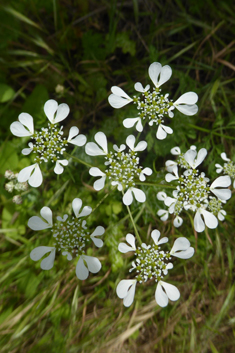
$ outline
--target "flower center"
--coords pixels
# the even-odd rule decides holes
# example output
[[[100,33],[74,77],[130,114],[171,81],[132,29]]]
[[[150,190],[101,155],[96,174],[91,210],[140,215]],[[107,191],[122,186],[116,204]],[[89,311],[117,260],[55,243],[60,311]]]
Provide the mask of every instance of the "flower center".
[[[61,136],[63,136],[62,126],[59,130],[58,127],[53,124],[49,123],[47,128],[42,128],[39,132],[35,132],[32,137],[34,141],[33,146],[33,151],[36,155],[34,159],[36,163],[40,163],[43,161],[47,162],[50,160],[54,162],[61,158],[65,150],[65,146],[67,146],[67,140]]]
[[[56,243],[54,244],[59,251],[66,251],[70,253],[74,253],[76,257],[77,256],[85,253],[84,248],[86,244],[90,239],[90,235],[87,229],[85,220],[82,221],[81,219],[73,217],[71,221],[67,220],[67,215],[64,215],[64,218],[57,217],[57,222],[53,226],[52,231],[54,239]]]
[[[154,88],[152,93],[147,91],[142,93],[142,97],[136,97],[134,96],[133,100],[136,105],[137,103],[137,108],[139,111],[138,115],[141,119],[145,119],[147,117],[149,120],[149,125],[152,126],[154,122],[157,126],[158,125],[164,122],[163,117],[164,119],[164,115],[168,115],[169,110],[173,105],[172,101],[169,101],[168,97],[168,93],[164,96],[160,94],[161,90],[161,89],[157,88],[159,89]]]
[[[224,164],[224,169],[225,173],[229,175],[232,179],[235,179],[235,166],[232,161],[228,161],[230,162]]]
[[[108,178],[114,182],[122,185],[123,189],[135,186],[134,179],[140,175],[142,168],[139,164],[139,158],[134,151],[130,150],[127,154],[122,151],[115,152],[111,152],[104,158],[107,160],[105,163],[109,168],[105,171]]]
[[[209,179],[204,177],[204,173],[198,174],[198,170],[194,169],[195,170],[187,170],[185,174],[182,175],[179,179],[177,189],[177,200],[175,204],[174,211],[174,215],[179,215],[182,210],[186,205],[193,209],[201,207],[203,201],[203,206],[207,206],[207,201],[209,194],[210,189],[207,185]]]
[[[129,271],[137,270],[136,280],[140,283],[148,281],[150,279],[154,278],[156,282],[162,279],[167,273],[167,262],[170,258],[169,252],[159,251],[160,247],[156,245],[152,247],[151,245],[147,246],[144,242],[136,251],[135,256],[136,254],[136,260],[132,262],[132,267]]]
[[[218,214],[222,209],[222,202],[214,197],[210,197],[210,202],[209,200],[208,207],[209,209],[216,217]]]

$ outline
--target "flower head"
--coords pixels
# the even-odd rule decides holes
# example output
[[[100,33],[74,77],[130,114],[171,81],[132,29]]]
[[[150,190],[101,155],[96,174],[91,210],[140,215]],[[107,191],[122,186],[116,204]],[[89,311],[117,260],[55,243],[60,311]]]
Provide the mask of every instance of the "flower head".
[[[91,256],[87,256],[85,251],[87,246],[90,242],[92,240],[96,247],[103,247],[103,241],[98,237],[104,233],[105,229],[101,226],[96,227],[96,228],[91,235],[86,226],[86,221],[81,218],[89,215],[92,211],[91,207],[85,206],[81,211],[82,205],[82,200],[78,198],[75,198],[72,203],[73,213],[74,211],[74,217],[70,217],[66,214],[62,217],[58,216],[55,222],[53,222],[52,212],[49,207],[43,207],[40,212],[41,218],[37,216],[31,217],[28,222],[28,225],[31,229],[36,230],[51,229],[54,242],[54,247],[42,246],[37,247],[31,251],[30,256],[32,260],[37,261],[41,259],[45,254],[49,253],[49,255],[42,260],[40,265],[43,270],[48,270],[52,268],[54,263],[56,251],[58,251],[70,261],[74,257],[78,257],[78,261],[76,267],[76,276],[81,280],[87,279],[89,272],[96,273],[101,269],[101,262],[96,258]]]
[[[120,252],[125,253],[131,251],[135,252],[135,259],[132,263],[132,267],[129,272],[135,271],[135,278],[133,279],[121,280],[116,289],[117,294],[119,298],[123,299],[124,306],[129,307],[133,302],[137,283],[143,283],[154,279],[157,284],[155,295],[156,302],[159,306],[164,307],[168,305],[168,298],[173,301],[179,300],[180,295],[179,290],[174,286],[163,281],[162,279],[168,274],[168,270],[172,269],[173,265],[170,261],[172,256],[184,259],[187,259],[192,257],[194,253],[194,248],[190,247],[190,243],[186,238],[182,237],[176,239],[170,252],[161,250],[161,245],[169,241],[167,237],[160,239],[160,232],[156,229],[152,231],[151,235],[154,245],[147,245],[143,243],[136,249],[134,236],[130,233],[126,235],[126,240],[129,245],[124,243],[120,243],[118,248]]]
[[[62,157],[68,143],[79,146],[83,146],[86,142],[86,136],[79,134],[79,129],[75,126],[70,128],[68,139],[63,137],[63,125],[59,128],[57,124],[65,119],[69,113],[69,108],[67,104],[59,104],[54,100],[48,100],[44,106],[44,111],[49,121],[48,126],[38,131],[34,131],[34,124],[32,116],[26,113],[22,113],[18,116],[19,121],[14,122],[10,125],[10,129],[13,135],[20,137],[31,137],[32,141],[28,143],[28,148],[24,148],[22,151],[23,156],[32,153],[34,154],[34,164],[21,170],[18,176],[18,181],[23,182],[27,181],[31,186],[36,187],[41,186],[43,179],[40,167],[43,162],[47,163],[51,161],[54,165],[54,172],[57,174],[61,174],[64,170],[64,166],[68,165],[68,161]]]
[[[163,210],[158,210],[158,215],[165,218],[164,220],[168,218],[168,214],[175,214],[174,225],[175,227],[179,227],[183,222],[182,218],[179,216],[183,210],[191,210],[195,212],[194,223],[194,227],[197,232],[201,232],[205,229],[205,225],[209,228],[213,229],[217,227],[218,223],[218,219],[223,220],[226,213],[222,208],[224,203],[231,197],[231,191],[227,188],[231,183],[230,176],[222,176],[218,178],[209,186],[209,179],[206,177],[204,172],[199,173],[198,166],[202,163],[208,153],[204,147],[197,152],[195,146],[192,146],[183,156],[180,151],[176,165],[168,163],[166,168],[171,171],[171,173],[167,173],[165,178],[167,182],[177,181],[178,184],[171,198],[162,192],[157,194],[157,198],[162,201],[168,207],[167,216],[164,217]],[[179,176],[178,171],[178,165],[185,169],[182,175]]]
[[[135,137],[132,135],[128,136],[126,140],[126,145],[122,144],[119,148],[116,144],[113,147],[113,151],[108,152],[107,139],[103,132],[98,132],[95,136],[95,141],[98,143],[91,142],[87,143],[85,147],[86,154],[93,156],[100,155],[104,156],[106,169],[103,173],[98,167],[92,167],[89,172],[91,176],[100,176],[101,178],[94,182],[94,188],[97,190],[101,190],[104,186],[107,177],[111,181],[111,185],[117,186],[118,190],[124,192],[123,201],[124,205],[130,205],[133,200],[133,195],[138,202],[145,202],[146,198],[144,192],[136,187],[136,180],[144,181],[146,179],[146,175],[152,175],[152,171],[149,167],[144,168],[139,165],[139,157],[137,156],[137,152],[145,150],[148,144],[144,141],[140,141],[135,147]],[[128,146],[130,151],[124,152]]]
[[[154,85],[153,92],[150,91],[150,85],[146,85],[145,89],[139,81],[134,86],[135,90],[141,93],[141,95],[137,97],[135,96],[132,98],[125,93],[120,87],[114,86],[111,89],[112,94],[108,98],[110,105],[115,108],[120,108],[132,102],[137,105],[138,112],[138,116],[133,118],[128,118],[123,121],[123,125],[127,128],[131,128],[136,124],[137,131],[141,132],[143,129],[143,122],[146,118],[150,126],[156,125],[157,127],[156,137],[161,140],[166,138],[167,134],[172,134],[173,130],[164,124],[164,119],[168,117],[172,118],[174,115],[173,111],[175,108],[182,113],[189,116],[196,114],[198,110],[196,103],[198,99],[197,93],[191,92],[187,92],[180,97],[174,102],[169,99],[169,94],[161,95],[161,86],[170,79],[173,70],[167,65],[163,66],[157,62],[153,62],[149,68],[149,75]]]

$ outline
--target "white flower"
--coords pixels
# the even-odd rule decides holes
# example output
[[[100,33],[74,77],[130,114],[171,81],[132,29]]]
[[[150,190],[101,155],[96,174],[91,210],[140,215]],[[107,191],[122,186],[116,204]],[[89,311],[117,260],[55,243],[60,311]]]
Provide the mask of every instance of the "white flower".
[[[190,242],[186,238],[182,237],[176,239],[170,253],[162,251],[160,246],[168,241],[167,237],[160,238],[160,232],[156,229],[151,232],[151,237],[154,242],[153,246],[142,243],[141,246],[136,249],[135,238],[132,234],[128,233],[126,236],[126,240],[129,245],[125,243],[119,243],[118,250],[123,253],[131,252],[135,252],[136,259],[132,263],[132,267],[129,272],[136,271],[136,275],[134,279],[121,280],[116,289],[117,294],[119,298],[124,299],[123,302],[124,306],[128,307],[133,303],[135,292],[137,282],[142,283],[154,278],[157,283],[158,281],[155,297],[157,304],[163,307],[168,304],[168,298],[174,301],[180,297],[180,293],[176,287],[165,282],[161,279],[168,274],[168,270],[173,269],[173,264],[169,261],[173,255],[174,256],[183,259],[187,259],[193,256],[195,250],[190,246]],[[165,293],[163,290],[164,287]]]
[[[141,93],[141,96],[132,98],[123,91],[120,87],[114,86],[111,89],[112,93],[108,99],[111,106],[117,109],[122,107],[132,102],[137,105],[138,116],[131,118],[124,119],[123,123],[124,127],[129,128],[133,127],[135,125],[137,131],[142,132],[143,130],[143,122],[146,118],[150,126],[157,125],[156,138],[161,140],[166,138],[167,134],[172,134],[173,130],[164,124],[164,118],[168,117],[172,118],[174,116],[173,111],[175,108],[184,114],[189,116],[197,113],[198,109],[196,104],[198,97],[196,93],[190,92],[185,93],[174,102],[169,99],[169,94],[162,95],[160,87],[169,80],[172,74],[172,70],[169,65],[162,66],[159,62],[155,62],[150,65],[148,70],[150,78],[154,85],[153,92],[150,91],[150,86],[148,85],[144,88],[140,82],[135,83],[134,87],[136,91]]]
[[[50,253],[47,257],[42,260],[40,265],[43,270],[48,270],[52,268],[54,263],[56,251],[61,251],[63,256],[66,256],[68,261],[71,261],[73,257],[72,254],[79,258],[76,267],[76,274],[79,279],[83,280],[88,277],[89,272],[96,273],[101,269],[101,263],[97,258],[85,255],[85,248],[89,240],[92,240],[96,247],[103,247],[103,241],[97,237],[103,234],[105,230],[102,226],[97,226],[91,235],[86,226],[86,221],[81,219],[90,214],[92,210],[91,207],[87,206],[82,207],[82,200],[76,197],[72,202],[72,207],[75,217],[69,217],[66,213],[63,217],[57,216],[57,221],[53,224],[52,212],[49,207],[43,207],[40,212],[41,217],[35,216],[31,217],[28,222],[28,225],[31,229],[36,230],[51,229],[54,242],[54,247],[42,246],[37,247],[31,251],[30,258],[35,261],[40,260],[45,254]]]
[[[210,186],[208,185],[210,180],[206,177],[204,172],[199,173],[199,172],[196,168],[202,163],[208,153],[205,148],[200,149],[197,153],[196,146],[191,146],[189,150],[183,155],[177,146],[172,152],[178,156],[177,166],[173,161],[169,161],[166,163],[167,169],[173,173],[167,173],[165,177],[167,182],[178,180],[178,184],[176,188],[173,192],[173,197],[169,197],[164,193],[158,193],[157,197],[168,207],[168,212],[163,210],[159,210],[158,213],[162,220],[166,220],[168,217],[168,213],[176,215],[173,223],[175,227],[179,227],[183,223],[183,219],[180,217],[180,213],[184,210],[190,210],[195,212],[194,223],[194,227],[197,232],[201,232],[205,230],[205,225],[212,230],[218,226],[218,220],[223,220],[226,213],[222,208],[223,204],[231,197],[231,191],[227,187],[231,184],[231,180],[229,176],[221,176],[214,180]],[[180,177],[178,171],[178,165],[186,169]],[[210,195],[212,192],[216,197]]]
[[[117,186],[118,191],[124,191],[123,202],[126,205],[130,205],[133,201],[133,196],[139,202],[145,202],[146,198],[145,193],[141,190],[135,187],[135,182],[137,178],[141,181],[146,181],[146,175],[152,175],[152,170],[147,167],[143,169],[139,164],[139,157],[137,157],[137,152],[145,150],[147,147],[147,141],[139,141],[135,147],[136,140],[135,136],[129,135],[126,139],[126,145],[122,144],[119,149],[118,145],[113,145],[113,151],[109,152],[108,149],[107,138],[103,132],[99,132],[95,134],[95,139],[96,143],[92,142],[87,143],[85,148],[86,154],[93,156],[102,155],[105,159],[105,165],[107,169],[103,173],[99,168],[95,167],[90,168],[89,173],[93,176],[97,176],[102,177],[95,181],[93,187],[98,191],[104,188],[106,178],[110,180],[112,186]],[[124,152],[128,146],[129,148],[129,152]]]
[[[28,181],[31,186],[36,187],[41,186],[43,179],[40,167],[40,163],[50,161],[55,164],[54,171],[57,174],[61,174],[68,163],[67,159],[61,159],[68,143],[78,146],[83,146],[86,142],[86,136],[79,134],[79,129],[76,127],[70,127],[69,136],[67,140],[61,136],[63,136],[62,126],[59,130],[56,125],[56,124],[64,120],[69,115],[69,109],[68,105],[63,103],[59,105],[55,100],[48,100],[44,106],[44,111],[49,121],[48,128],[42,128],[39,132],[34,131],[34,125],[32,116],[26,113],[22,113],[18,116],[19,121],[14,122],[10,125],[10,129],[13,135],[20,137],[30,137],[34,141],[28,143],[28,148],[24,148],[21,153],[24,155],[28,155],[31,153],[35,154],[34,159],[35,164],[32,165],[21,170],[18,176],[18,181],[23,182]]]

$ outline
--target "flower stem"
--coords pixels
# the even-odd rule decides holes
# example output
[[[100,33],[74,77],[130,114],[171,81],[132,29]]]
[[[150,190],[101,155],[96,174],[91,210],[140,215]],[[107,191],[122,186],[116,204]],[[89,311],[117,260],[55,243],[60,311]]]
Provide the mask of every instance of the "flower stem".
[[[105,199],[109,196],[109,192],[107,192],[104,196],[98,203],[92,211],[92,213],[96,210]]]
[[[74,157],[74,156],[69,154],[65,152],[64,153],[65,156],[73,159],[79,163],[83,164],[91,168],[92,167],[94,166],[92,165],[91,165],[88,163],[84,161],[79,159],[80,158]]]
[[[136,237],[137,238],[140,245],[142,244],[142,241],[139,234],[137,229],[133,218],[129,207],[130,206],[126,205],[129,215],[133,225]],[[124,195],[123,191],[122,189],[122,194]]]

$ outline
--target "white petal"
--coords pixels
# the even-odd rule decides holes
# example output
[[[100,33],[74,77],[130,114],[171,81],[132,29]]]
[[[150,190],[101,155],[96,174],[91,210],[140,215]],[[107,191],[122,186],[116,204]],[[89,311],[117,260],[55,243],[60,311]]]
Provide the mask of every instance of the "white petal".
[[[135,282],[130,288],[128,292],[126,297],[125,297],[123,301],[123,305],[126,307],[129,307],[133,302],[135,293],[136,285],[137,282]]]
[[[151,232],[151,236],[154,241],[155,244],[158,245],[158,240],[160,236],[160,231],[156,229]]]
[[[132,234],[128,233],[126,236],[126,241],[132,246],[129,246],[125,243],[119,243],[118,250],[123,253],[126,253],[130,251],[135,251],[136,249],[135,242],[135,238]]]
[[[161,280],[161,284],[165,290],[168,297],[171,301],[175,301],[179,299],[180,297],[180,293],[178,289],[173,285],[165,282]]]
[[[164,192],[158,192],[157,195],[158,200],[164,201],[167,196],[168,195]]]
[[[109,103],[112,107],[117,109],[122,107],[130,103],[133,100],[126,99],[113,94],[111,94],[108,98]]]
[[[174,180],[178,180],[179,178],[176,176],[170,173],[167,173],[165,176],[165,180],[168,182],[170,182]]]
[[[230,160],[227,156],[225,152],[222,152],[221,154],[221,158],[225,161],[230,161]]]
[[[141,190],[133,187],[131,188],[136,200],[137,200],[137,201],[142,203],[146,201],[146,196],[144,192]]]
[[[99,179],[94,182],[93,186],[96,191],[98,191],[104,188],[106,177],[105,175],[104,177],[103,177]]]
[[[91,169],[90,167],[89,174],[92,176],[102,176],[102,177],[106,176],[105,173],[103,173],[100,169],[96,167],[92,167]]]
[[[166,197],[164,201],[165,205],[169,207],[170,206],[176,202],[178,200],[174,199],[176,198]]]
[[[49,255],[50,256],[48,256],[42,260],[40,265],[41,269],[45,270],[49,270],[53,267],[55,258],[56,250],[56,248],[54,248]]]
[[[135,140],[136,140],[134,135],[129,135],[126,139],[126,143],[128,147],[132,150],[134,150],[134,148]]]
[[[139,118],[127,118],[123,120],[123,124],[125,126],[123,127],[130,128],[134,126],[136,122],[142,120]]]
[[[76,266],[76,276],[81,280],[86,280],[84,279],[88,278],[89,272],[87,268],[84,263],[83,259],[83,255],[81,255],[78,262]]]
[[[126,236],[126,241],[131,245],[132,249],[136,250],[135,242],[135,238],[134,235],[133,235],[130,233],[129,232]]]
[[[145,92],[145,89],[144,89],[142,84],[140,82],[136,82],[138,83],[135,83],[134,87],[136,91],[141,92],[141,93]]]
[[[172,134],[173,132],[173,130],[171,128],[161,124],[158,127],[157,133],[156,135],[157,139],[162,140],[166,138],[167,134],[168,132],[168,134]]]
[[[113,86],[112,85],[111,90],[112,93],[121,97],[125,97],[123,98],[130,99],[132,102],[132,100],[124,91],[124,90],[117,86]]]
[[[140,141],[134,149],[135,152],[140,151],[142,151],[146,149],[147,147],[147,142],[145,141]]]
[[[24,155],[28,155],[32,152],[33,148],[33,144],[31,143],[28,144],[29,148],[25,148],[20,152]]]
[[[76,127],[74,126],[70,128],[68,140],[69,143],[79,146],[79,147],[84,145],[86,143],[86,139],[87,140],[85,135],[81,134],[78,136],[75,135],[77,135],[79,134],[79,129]],[[75,136],[76,136],[77,137],[73,138]]]
[[[217,187],[227,187],[231,185],[231,180],[229,176],[227,175],[223,176],[221,176],[215,179],[213,183],[211,184],[210,189],[216,188]],[[213,192],[212,189],[211,191]]]
[[[79,218],[87,216],[92,212],[92,208],[89,206],[84,206],[84,208],[82,210],[80,214],[78,214],[77,218]]]
[[[196,167],[199,166],[204,160],[207,154],[207,150],[204,148],[203,148],[199,150],[197,156],[197,157],[194,164],[194,168],[198,168]]]
[[[29,136],[31,136],[34,132],[34,127],[33,120],[32,116],[26,113],[21,113],[18,118],[20,120],[15,122],[14,122],[10,125],[10,129],[13,135],[20,137]]]
[[[138,132],[142,132],[143,130],[143,126],[141,120],[142,119],[139,119],[136,125],[136,129]]]
[[[227,200],[232,197],[231,196],[232,194],[230,189],[211,189],[211,191],[215,196],[216,194],[217,198],[223,201]]]
[[[203,214],[206,226],[211,229],[215,229],[218,225],[218,221],[216,217],[210,212],[209,212],[206,210],[202,209],[201,212]]]
[[[116,289],[116,292],[119,298],[123,299],[124,297],[124,303],[123,301],[124,306],[128,307],[129,306],[133,303],[136,285],[137,281],[135,280],[124,280],[120,281]]]
[[[190,149],[184,154],[184,158],[189,165],[193,168],[194,168],[194,161],[196,157],[197,153],[195,150]]]
[[[176,239],[174,243],[170,253],[173,254],[177,251],[186,250],[190,247],[190,242],[184,237],[180,237]]]
[[[63,166],[67,166],[68,165],[68,161],[65,159],[63,160],[58,160],[57,159],[56,164],[54,168],[54,171],[57,175],[62,174],[64,170]]]
[[[58,106],[56,116],[53,122],[53,123],[57,123],[65,119],[68,115],[70,111],[70,109],[68,105],[64,103],[63,103]]]
[[[52,226],[53,224],[52,216],[52,212],[50,208],[46,206],[44,207],[40,210],[40,214],[48,223],[48,224]]]
[[[126,192],[123,197],[123,199],[122,199],[124,204],[129,206],[133,201],[133,198],[132,193],[130,187]]]
[[[158,87],[159,87],[163,84],[169,80],[172,74],[172,70],[170,66],[166,65],[162,67],[160,75],[160,80],[158,82]]]
[[[181,104],[186,104],[191,105],[195,104],[198,100],[198,95],[194,92],[188,92],[184,94],[179,97],[174,103],[174,105]]]
[[[36,162],[36,164],[26,167],[20,171],[17,178],[19,182],[23,182],[28,181],[29,184],[34,187],[39,187],[42,183],[43,180],[41,171],[39,166]]]
[[[88,270],[92,273],[96,273],[100,271],[98,270],[100,270],[102,266],[99,260],[95,257],[84,255],[82,255],[86,262],[88,267]]]
[[[80,210],[82,206],[82,200],[79,198],[75,198],[72,202],[72,206],[74,213],[77,219]]]
[[[39,217],[38,216],[35,216],[31,217],[28,221],[28,226],[33,230],[41,230],[45,229],[53,227],[52,226],[52,225],[45,222]]]
[[[161,280],[159,283],[158,281],[157,287],[155,293],[155,299],[157,303],[160,307],[166,307],[168,304],[168,298],[166,294],[163,290],[161,284]]]
[[[175,155],[179,155],[181,152],[180,148],[177,146],[175,147],[170,150],[171,154]]]
[[[108,152],[107,138],[106,135],[102,132],[97,132],[94,137],[95,141],[100,145],[102,149],[105,153],[106,155]]]
[[[148,175],[148,176],[152,174],[152,170],[148,167],[144,168],[141,172],[139,177],[140,181],[145,181],[146,179],[145,175],[144,174]]]
[[[97,144],[93,142],[90,142],[86,144],[85,149],[86,154],[91,155],[89,156],[93,156],[106,155],[106,154]]]
[[[103,235],[105,231],[104,227],[100,226],[97,226],[93,233],[92,233],[90,237],[91,237],[92,240],[97,247],[102,247],[103,245],[103,240],[102,240],[98,238],[95,237],[98,236]]]
[[[54,247],[40,246],[31,251],[30,256],[30,257],[33,261],[37,261],[43,257],[46,253],[50,252],[49,256],[43,259],[40,265],[40,267],[44,270],[49,270],[53,267],[55,256],[56,250]]]
[[[183,222],[183,219],[181,217],[177,216],[176,216],[173,222],[173,225],[177,228],[181,226]]]
[[[203,232],[205,228],[205,225],[202,219],[201,214],[199,210],[197,210],[197,211],[194,218],[194,227],[197,232]]]
[[[172,72],[171,68],[167,65],[162,67],[161,63],[155,62],[151,64],[148,71],[149,73],[150,78],[156,87],[159,87],[164,83],[170,79]],[[158,77],[160,74],[160,78],[158,81]]]
[[[176,109],[178,110],[183,114],[189,116],[195,115],[198,111],[198,106],[196,105],[176,105]]]
[[[47,117],[51,123],[54,123],[54,116],[56,111],[58,107],[58,103],[56,101],[51,99],[52,100],[48,100],[45,104],[44,107],[44,111]]]
[[[175,257],[177,257],[183,259],[187,259],[191,258],[194,254],[194,248],[190,247],[187,250],[178,252],[174,254],[171,254]]]
[[[157,214],[160,218],[162,221],[166,221],[168,219],[168,215],[169,215],[168,211],[161,209],[157,212]]]

